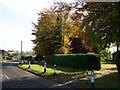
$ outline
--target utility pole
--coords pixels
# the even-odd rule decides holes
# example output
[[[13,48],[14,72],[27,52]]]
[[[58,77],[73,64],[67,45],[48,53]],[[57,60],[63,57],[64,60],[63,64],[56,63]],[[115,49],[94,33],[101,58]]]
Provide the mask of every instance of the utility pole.
[[[22,64],[22,47],[23,41],[21,41],[21,52],[20,56],[21,54],[20,59],[20,64]]]

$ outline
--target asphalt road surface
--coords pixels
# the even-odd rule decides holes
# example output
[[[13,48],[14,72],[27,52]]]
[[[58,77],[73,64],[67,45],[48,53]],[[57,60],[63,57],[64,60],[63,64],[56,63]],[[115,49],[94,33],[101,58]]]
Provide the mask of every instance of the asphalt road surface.
[[[16,65],[18,62],[12,61],[10,61],[6,63],[0,63],[0,86],[2,89],[7,88],[67,88],[71,89],[69,87],[63,84],[59,84],[52,81],[46,79],[42,77],[37,76],[31,73],[24,70],[18,68]]]

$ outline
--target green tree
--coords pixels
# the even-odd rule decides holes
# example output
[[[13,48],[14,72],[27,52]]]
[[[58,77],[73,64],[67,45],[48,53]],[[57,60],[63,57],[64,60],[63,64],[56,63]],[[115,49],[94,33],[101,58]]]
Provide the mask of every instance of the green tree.
[[[18,52],[13,52],[12,55],[15,56],[19,56],[21,54]]]
[[[88,16],[84,17],[83,24],[84,27],[86,31],[88,36],[90,39],[92,43],[95,47],[100,47],[98,48],[103,49],[110,46],[113,42],[114,43],[118,46],[120,45],[118,45],[120,42],[120,26],[119,22],[120,24],[120,19],[117,18],[120,18],[120,3],[112,3],[114,2],[108,3],[108,2],[106,3],[87,3],[85,7],[88,13]]]
[[[84,16],[83,23],[82,22],[83,27],[83,30],[85,30],[91,42],[94,46],[95,47],[99,48],[99,50],[102,50],[108,47],[108,49],[110,45],[115,44],[116,44],[117,47],[117,51],[119,51],[120,41],[120,18],[119,20],[120,16],[120,2],[109,2],[105,3],[88,3],[84,6],[83,10],[85,10],[86,11],[88,15]],[[119,65],[118,61],[119,59],[120,58],[115,59],[117,60],[117,66]]]

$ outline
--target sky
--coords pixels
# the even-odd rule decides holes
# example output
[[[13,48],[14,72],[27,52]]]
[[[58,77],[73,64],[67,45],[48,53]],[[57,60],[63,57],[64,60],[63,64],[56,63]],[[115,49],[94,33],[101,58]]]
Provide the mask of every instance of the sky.
[[[32,24],[32,22],[36,23],[38,18],[37,12],[38,13],[44,9],[44,8],[48,8],[54,1],[55,0],[0,0],[0,49],[7,50],[15,50],[20,51],[21,49],[21,41],[23,41],[23,51],[31,51],[34,45],[33,44],[31,40],[35,39],[35,38],[32,34],[31,36],[32,31],[34,28]],[[67,2],[70,0],[62,0]]]
[[[7,50],[15,50],[20,51],[21,49],[21,41],[23,41],[23,51],[31,51],[34,45],[33,44],[31,40],[34,40],[35,38],[32,34],[31,36],[32,31],[34,28],[32,24],[32,22],[36,23],[38,18],[37,12],[38,13],[44,9],[44,8],[48,8],[54,1],[59,1],[57,0],[0,0],[0,49]],[[75,0],[59,0],[61,1],[70,2]]]

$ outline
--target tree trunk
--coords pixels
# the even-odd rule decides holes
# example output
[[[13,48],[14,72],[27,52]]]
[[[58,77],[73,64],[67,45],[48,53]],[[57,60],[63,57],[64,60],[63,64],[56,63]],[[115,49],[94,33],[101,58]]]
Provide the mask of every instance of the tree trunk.
[[[119,50],[120,42],[117,42],[117,53]]]
[[[119,87],[120,83],[120,73],[118,73],[118,90],[120,90],[120,85]]]
[[[120,51],[117,51],[116,56],[115,54],[116,59],[115,57],[116,61],[116,64],[119,75],[120,73]]]

